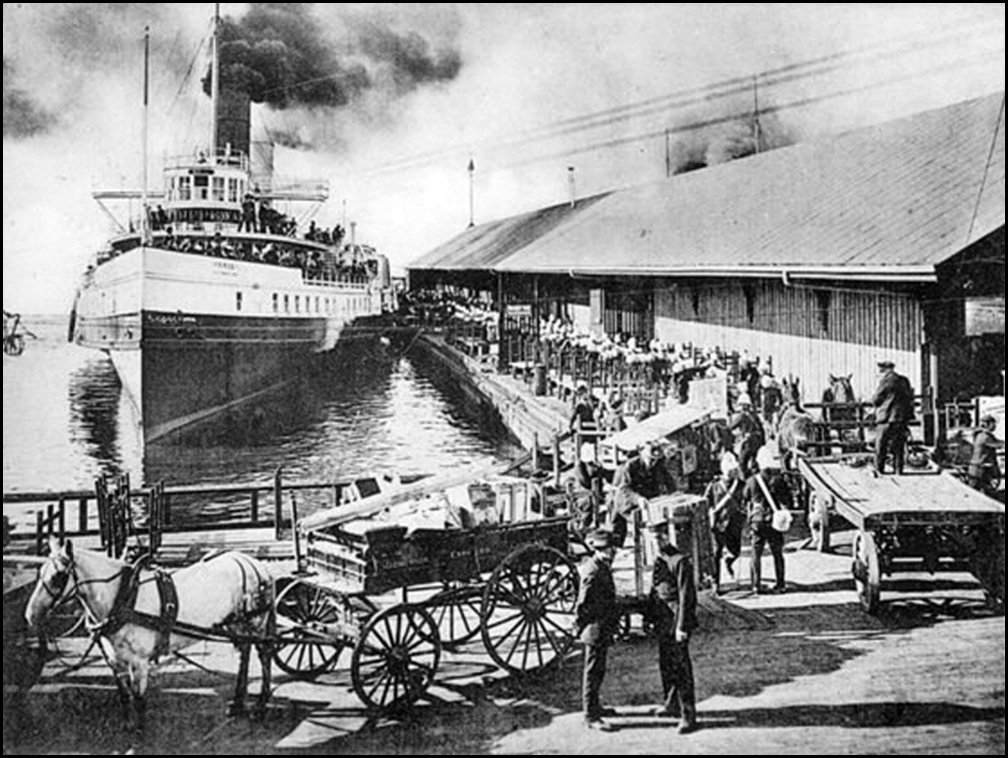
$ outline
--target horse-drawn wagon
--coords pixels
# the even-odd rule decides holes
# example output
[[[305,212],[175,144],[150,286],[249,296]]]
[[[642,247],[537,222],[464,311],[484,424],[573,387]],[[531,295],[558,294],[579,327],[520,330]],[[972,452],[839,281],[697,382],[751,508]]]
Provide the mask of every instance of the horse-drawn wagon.
[[[835,512],[857,529],[852,550],[852,574],[862,608],[872,614],[879,608],[882,577],[902,571],[968,570],[978,579],[992,608],[1003,613],[1005,585],[1004,556],[1005,505],[975,490],[946,471],[931,468],[914,471],[898,476],[875,473],[871,465],[856,465],[857,460],[799,458],[798,467],[810,490],[810,520],[819,532],[818,540],[829,549],[831,515]]]
[[[823,552],[831,549],[831,523],[836,515],[856,529],[852,550],[852,573],[861,606],[870,614],[879,610],[882,577],[908,571],[968,570],[978,579],[992,608],[1004,612],[1004,531],[1005,511],[1004,504],[970,487],[950,471],[937,466],[919,453],[920,443],[914,443],[908,452],[906,471],[899,475],[877,473],[873,460],[874,429],[869,407],[862,403],[839,404],[840,410],[854,411],[843,417],[835,412],[814,423],[793,446],[793,461],[800,478],[801,492],[816,545]]]
[[[277,645],[273,659],[281,669],[294,676],[311,680],[333,667],[344,648],[351,649],[350,672],[353,689],[365,705],[384,710],[408,706],[422,696],[434,680],[443,647],[459,646],[478,637],[496,665],[513,673],[539,672],[562,658],[573,645],[578,574],[568,552],[568,517],[551,515],[547,494],[535,480],[495,474],[434,479],[302,519],[296,530],[299,571],[277,582]]]

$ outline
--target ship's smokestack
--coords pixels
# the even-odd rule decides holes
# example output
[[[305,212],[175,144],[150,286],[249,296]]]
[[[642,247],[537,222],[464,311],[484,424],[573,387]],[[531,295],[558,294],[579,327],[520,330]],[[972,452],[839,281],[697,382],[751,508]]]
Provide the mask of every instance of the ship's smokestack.
[[[229,144],[232,152],[238,152],[246,156],[250,155],[250,109],[251,101],[248,93],[240,90],[233,90],[225,86],[220,89],[215,117],[217,126],[217,150],[222,153]]]

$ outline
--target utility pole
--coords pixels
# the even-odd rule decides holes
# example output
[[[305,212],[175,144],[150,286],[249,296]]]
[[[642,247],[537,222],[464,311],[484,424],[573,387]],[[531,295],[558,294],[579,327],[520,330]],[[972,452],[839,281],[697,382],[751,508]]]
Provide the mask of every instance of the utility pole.
[[[758,83],[758,74],[753,76],[753,92],[754,102],[753,125],[755,153],[759,154],[761,151],[761,128],[759,118]]]

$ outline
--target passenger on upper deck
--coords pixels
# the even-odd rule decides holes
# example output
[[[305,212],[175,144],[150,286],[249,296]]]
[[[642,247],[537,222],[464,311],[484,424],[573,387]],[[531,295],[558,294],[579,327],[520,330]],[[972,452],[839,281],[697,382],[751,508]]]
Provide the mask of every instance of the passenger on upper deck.
[[[257,231],[256,213],[256,204],[252,194],[246,194],[242,203],[242,217],[238,227],[238,232],[253,232]]]

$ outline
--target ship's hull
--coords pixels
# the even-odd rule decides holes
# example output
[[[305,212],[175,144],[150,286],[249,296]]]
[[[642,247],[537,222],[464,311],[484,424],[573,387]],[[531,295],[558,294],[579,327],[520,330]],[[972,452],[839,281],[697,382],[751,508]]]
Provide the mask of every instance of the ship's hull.
[[[262,265],[235,263],[221,269],[219,260],[147,249],[131,252],[107,271],[97,271],[81,291],[74,319],[74,340],[81,345],[102,349],[110,355],[124,388],[135,404],[144,442],[154,442],[257,402],[266,403],[269,394],[301,379],[323,359],[374,343],[380,334],[369,322],[374,310],[366,291],[305,286],[299,273]]]

